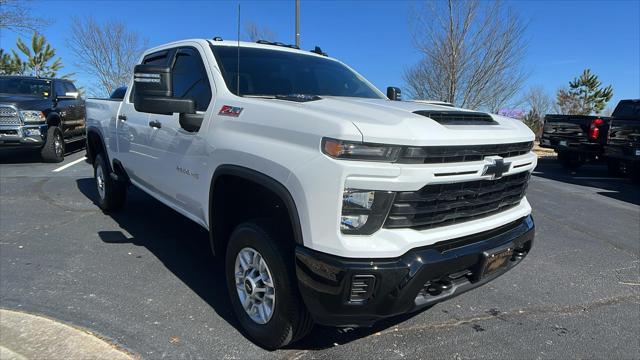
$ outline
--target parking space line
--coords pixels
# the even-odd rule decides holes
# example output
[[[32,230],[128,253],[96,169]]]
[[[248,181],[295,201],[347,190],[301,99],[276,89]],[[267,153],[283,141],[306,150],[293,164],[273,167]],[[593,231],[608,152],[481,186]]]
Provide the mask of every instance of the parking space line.
[[[62,166],[51,171],[53,172],[59,172],[68,168],[85,160],[87,158],[83,156],[83,157],[80,158]]]

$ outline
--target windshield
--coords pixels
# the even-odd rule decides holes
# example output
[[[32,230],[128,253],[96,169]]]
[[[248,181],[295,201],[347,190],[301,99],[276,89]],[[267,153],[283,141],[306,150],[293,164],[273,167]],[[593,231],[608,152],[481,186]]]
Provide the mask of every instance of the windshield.
[[[42,97],[49,97],[51,93],[51,82],[50,80],[23,78],[0,77],[0,93],[6,94]]]
[[[382,99],[383,97],[355,73],[345,66],[336,61],[315,56],[299,54],[283,51],[264,49],[240,47],[240,59],[239,90],[241,95],[265,96],[288,95],[297,94],[353,97]],[[212,46],[212,50],[220,67],[227,86],[230,91],[237,95],[238,63],[238,48],[227,46]]]

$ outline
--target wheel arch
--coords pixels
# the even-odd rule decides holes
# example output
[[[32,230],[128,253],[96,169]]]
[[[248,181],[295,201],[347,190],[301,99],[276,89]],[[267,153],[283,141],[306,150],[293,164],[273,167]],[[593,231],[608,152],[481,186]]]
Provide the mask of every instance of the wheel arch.
[[[216,231],[216,225],[221,220],[215,217],[218,212],[216,206],[225,204],[216,204],[220,197],[216,197],[216,192],[221,180],[229,177],[243,180],[254,185],[265,189],[272,193],[283,204],[291,229],[291,233],[294,243],[303,245],[303,234],[297,206],[290,192],[282,183],[268,175],[258,171],[241,166],[235,165],[222,165],[217,168],[212,177],[210,185],[209,200],[209,231],[212,250],[214,254],[218,254],[225,248],[225,231]]]

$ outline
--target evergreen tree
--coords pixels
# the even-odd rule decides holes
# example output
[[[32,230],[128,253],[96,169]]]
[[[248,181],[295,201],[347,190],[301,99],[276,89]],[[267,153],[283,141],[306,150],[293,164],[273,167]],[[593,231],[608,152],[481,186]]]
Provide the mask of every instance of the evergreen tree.
[[[606,107],[607,103],[613,96],[613,90],[611,85],[602,88],[602,83],[599,81],[598,76],[592,73],[590,69],[585,69],[580,76],[569,82],[569,88],[559,89],[556,97],[557,104],[563,114],[569,114],[588,115],[592,113],[598,114]]]
[[[63,66],[60,58],[54,59],[56,52],[46,41],[45,37],[36,33],[34,33],[31,40],[31,49],[23,42],[21,38],[17,38],[16,47],[28,58],[24,62],[33,76],[50,77],[55,77],[57,73]],[[14,53],[14,57],[19,59],[18,55]],[[52,64],[48,62],[53,61]]]

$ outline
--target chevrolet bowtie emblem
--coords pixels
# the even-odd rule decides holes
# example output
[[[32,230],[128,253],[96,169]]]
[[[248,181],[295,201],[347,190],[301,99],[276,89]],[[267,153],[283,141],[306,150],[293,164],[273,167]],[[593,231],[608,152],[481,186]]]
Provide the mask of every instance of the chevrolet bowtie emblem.
[[[512,163],[505,163],[503,158],[498,156],[488,157],[484,159],[487,160],[491,163],[485,165],[482,175],[491,175],[493,179],[498,179],[502,177],[504,173],[508,172]]]

